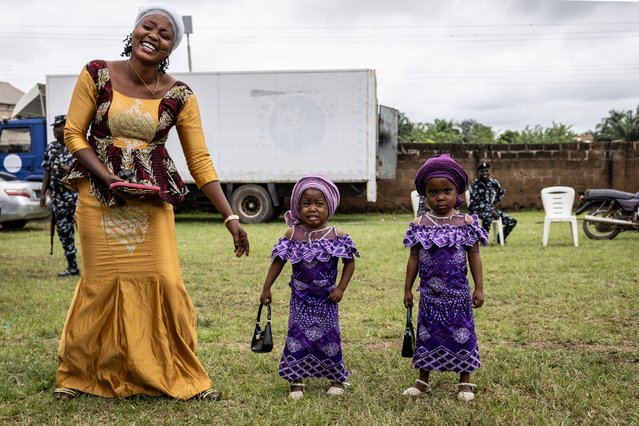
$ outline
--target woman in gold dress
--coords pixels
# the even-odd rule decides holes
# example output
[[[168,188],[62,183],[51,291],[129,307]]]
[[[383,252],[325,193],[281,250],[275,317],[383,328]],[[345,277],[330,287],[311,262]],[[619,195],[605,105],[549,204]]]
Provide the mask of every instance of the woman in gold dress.
[[[82,393],[120,399],[134,395],[164,395],[183,400],[192,398],[219,399],[220,393],[211,389],[210,379],[196,356],[196,326],[194,308],[181,278],[172,205],[180,203],[188,192],[165,147],[169,129],[176,127],[189,169],[196,183],[225,219],[224,223],[233,238],[236,256],[249,255],[248,238],[225,198],[204,140],[196,97],[188,86],[165,72],[169,55],[179,44],[184,32],[182,17],[166,5],[140,8],[133,31],[127,39],[123,55],[129,59],[118,61],[91,60],[80,73],[70,104],[65,131],[65,143],[78,161],[65,178],[65,183],[80,192],[76,213],[82,251],[83,271],[67,316],[60,343],[54,396],[61,399],[74,397]],[[108,187],[124,179],[133,183],[159,186],[159,195],[127,196]]]

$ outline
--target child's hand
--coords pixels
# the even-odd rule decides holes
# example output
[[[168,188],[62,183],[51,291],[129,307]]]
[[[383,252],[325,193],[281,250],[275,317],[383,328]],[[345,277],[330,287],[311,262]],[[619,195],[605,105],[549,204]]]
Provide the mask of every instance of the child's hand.
[[[261,294],[260,298],[260,302],[263,304],[267,304],[271,302],[271,293],[270,289],[264,289]]]
[[[334,303],[339,303],[342,299],[344,290],[343,290],[338,287],[336,287],[329,293],[328,298],[328,299]]]
[[[478,289],[474,290],[472,300],[473,304],[473,308],[479,308],[483,305],[484,301],[484,295],[483,290],[476,290]]]
[[[404,304],[405,308],[408,308],[409,306],[413,306],[413,296],[412,291],[405,291],[404,296]]]

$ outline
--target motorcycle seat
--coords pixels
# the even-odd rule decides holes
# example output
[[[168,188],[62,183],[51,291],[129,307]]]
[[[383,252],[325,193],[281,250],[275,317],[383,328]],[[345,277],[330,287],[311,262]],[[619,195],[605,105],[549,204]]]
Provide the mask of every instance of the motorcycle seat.
[[[621,191],[610,189],[590,189],[586,191],[585,196],[586,199],[608,199],[629,200],[634,198],[638,196],[638,194]]]

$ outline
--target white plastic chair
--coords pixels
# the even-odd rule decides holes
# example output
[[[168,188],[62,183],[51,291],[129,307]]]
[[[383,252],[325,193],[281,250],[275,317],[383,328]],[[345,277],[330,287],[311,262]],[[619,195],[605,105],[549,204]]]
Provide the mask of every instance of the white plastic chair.
[[[542,188],[541,194],[542,202],[545,212],[543,235],[543,246],[547,246],[549,237],[550,226],[551,222],[570,222],[574,246],[578,247],[577,217],[571,214],[575,196],[574,188],[562,186]]]
[[[414,217],[417,218],[417,214],[419,207],[420,196],[416,190],[413,190],[411,193],[410,198],[411,196],[411,202],[414,214]]]
[[[504,247],[504,236],[503,223],[501,217],[500,217],[493,220],[492,223],[493,233],[494,237],[494,241]],[[467,209],[470,205],[470,191],[466,189],[465,194],[465,198]],[[479,219],[480,226],[482,222],[481,219]]]
[[[495,242],[499,242],[500,245],[503,246],[505,245],[504,237],[504,233],[503,222],[501,217],[497,217],[499,218],[493,219],[492,223],[494,238]]]

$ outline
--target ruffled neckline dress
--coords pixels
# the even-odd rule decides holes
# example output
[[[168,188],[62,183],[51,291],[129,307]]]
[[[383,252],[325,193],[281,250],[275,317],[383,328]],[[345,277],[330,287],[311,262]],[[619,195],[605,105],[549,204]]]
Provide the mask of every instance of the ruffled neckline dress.
[[[410,223],[404,238],[405,247],[419,246],[419,259],[420,295],[416,337],[416,345],[413,366],[418,369],[434,371],[471,372],[480,367],[480,359],[475,328],[470,287],[467,275],[467,250],[477,243],[488,244],[487,233],[480,226],[475,215],[471,224],[467,223],[464,215],[459,214],[444,223],[440,220],[423,217],[419,224]]]
[[[342,354],[338,312],[338,304],[331,302],[327,298],[331,290],[336,287],[339,259],[349,261],[360,254],[349,235],[334,235],[333,238],[324,238],[313,240],[302,240],[281,238],[273,248],[272,257],[291,262],[293,271],[289,285],[292,290],[290,302],[290,313],[286,341],[279,367],[280,376],[290,382],[310,377],[325,378],[337,382],[344,382],[349,374],[345,367]]]

